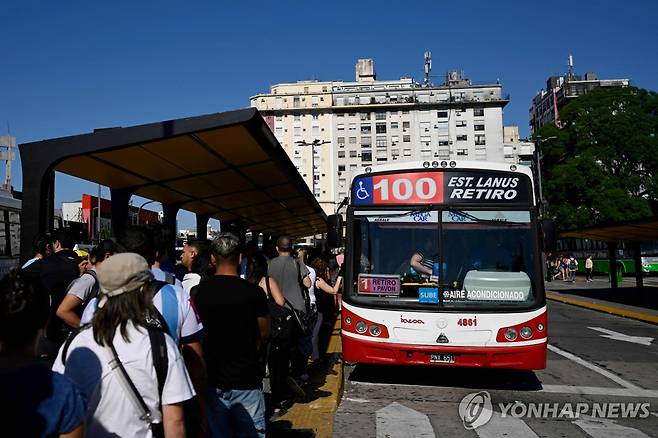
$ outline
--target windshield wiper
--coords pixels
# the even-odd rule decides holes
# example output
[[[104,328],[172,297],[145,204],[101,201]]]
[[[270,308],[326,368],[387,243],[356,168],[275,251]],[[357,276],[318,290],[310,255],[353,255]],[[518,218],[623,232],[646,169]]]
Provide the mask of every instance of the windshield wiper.
[[[403,217],[413,215],[419,213],[429,212],[435,210],[431,205],[427,205],[416,209],[411,210],[393,214],[388,214],[376,216],[377,217],[388,217],[386,218],[393,217]],[[363,216],[364,218],[368,219],[371,217],[367,216]]]

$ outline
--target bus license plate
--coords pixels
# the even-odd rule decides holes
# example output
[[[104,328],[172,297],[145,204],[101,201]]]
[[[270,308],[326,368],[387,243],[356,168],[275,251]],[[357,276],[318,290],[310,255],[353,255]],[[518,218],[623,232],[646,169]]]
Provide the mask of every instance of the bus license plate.
[[[444,353],[430,353],[430,363],[454,363],[455,361],[454,354]]]

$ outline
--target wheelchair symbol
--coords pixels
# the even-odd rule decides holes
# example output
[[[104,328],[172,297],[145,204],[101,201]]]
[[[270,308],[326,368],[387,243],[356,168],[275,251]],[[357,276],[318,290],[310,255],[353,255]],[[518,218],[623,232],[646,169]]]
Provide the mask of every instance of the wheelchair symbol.
[[[360,200],[364,200],[370,197],[370,195],[367,191],[363,186],[363,182],[359,180],[359,187],[356,192],[356,197]]]

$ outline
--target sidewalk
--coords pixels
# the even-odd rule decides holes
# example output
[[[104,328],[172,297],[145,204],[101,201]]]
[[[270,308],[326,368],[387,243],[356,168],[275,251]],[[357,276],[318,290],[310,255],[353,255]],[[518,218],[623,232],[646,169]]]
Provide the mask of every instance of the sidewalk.
[[[595,278],[593,282],[587,283],[583,277],[578,277],[576,283],[566,282],[559,280],[545,283],[547,299],[568,304],[655,324],[658,324],[658,278],[645,278],[645,287],[636,289],[634,279],[625,279],[616,291],[612,290],[607,278]]]
[[[307,388],[307,401],[295,403],[286,413],[272,422],[268,431],[268,437],[332,437],[334,416],[342,394],[343,378],[343,366],[341,356],[342,351],[340,337],[341,318],[339,314],[336,320],[327,350],[327,358],[326,363],[312,373]]]

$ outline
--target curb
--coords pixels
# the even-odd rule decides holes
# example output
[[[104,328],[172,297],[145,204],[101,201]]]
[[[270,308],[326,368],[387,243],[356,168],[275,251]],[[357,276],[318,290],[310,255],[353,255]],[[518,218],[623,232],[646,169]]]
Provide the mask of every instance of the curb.
[[[342,351],[341,338],[341,319],[339,315],[335,323],[326,353],[329,358],[329,364],[319,373],[325,380],[323,385],[317,389],[320,394],[329,394],[324,396],[320,395],[317,399],[307,403],[296,403],[283,415],[277,419],[277,422],[283,422],[287,423],[288,434],[295,437],[294,432],[305,432],[316,437],[331,437],[333,432],[334,415],[340,401],[343,389],[343,365],[341,355]]]
[[[553,292],[546,292],[546,298],[555,301],[605,313],[628,318],[652,324],[658,325],[658,316],[643,313],[607,305],[564,296]]]

